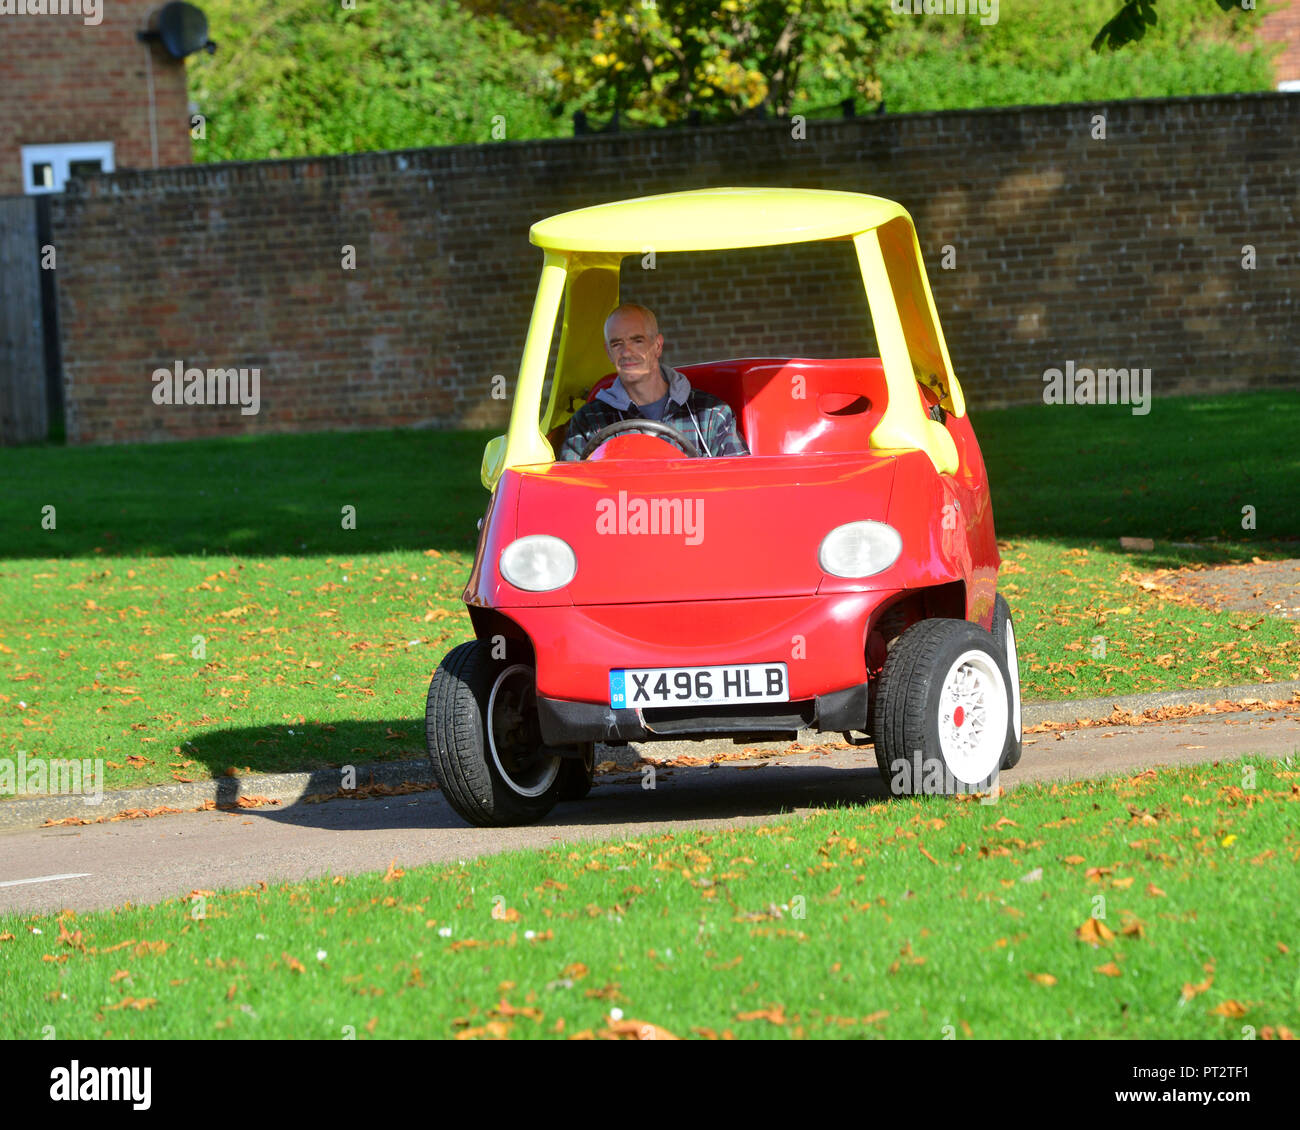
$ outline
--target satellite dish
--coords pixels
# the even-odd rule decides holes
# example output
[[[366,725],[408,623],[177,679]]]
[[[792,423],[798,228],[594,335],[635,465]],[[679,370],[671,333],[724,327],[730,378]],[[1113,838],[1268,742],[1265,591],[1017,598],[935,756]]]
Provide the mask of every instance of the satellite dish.
[[[175,58],[180,59],[204,49],[210,54],[214,53],[217,45],[208,38],[208,23],[203,11],[191,4],[173,0],[155,12],[150,21],[150,31],[138,34],[143,41],[160,40],[168,53]]]

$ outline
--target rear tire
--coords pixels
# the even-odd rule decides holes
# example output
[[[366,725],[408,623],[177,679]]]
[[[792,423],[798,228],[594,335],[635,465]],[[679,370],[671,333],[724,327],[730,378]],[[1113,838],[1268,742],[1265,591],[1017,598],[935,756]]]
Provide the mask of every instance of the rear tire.
[[[1003,659],[990,634],[968,620],[928,619],[911,626],[891,649],[881,674],[876,703],[875,746],[879,770],[894,795],[924,795],[987,791],[995,784],[1010,722],[1007,678]]]
[[[507,826],[533,823],[545,816],[561,797],[563,759],[542,742],[536,708],[534,671],[529,665],[493,659],[488,645],[472,640],[453,649],[441,662],[430,683],[426,709],[426,741],[434,775],[447,801],[461,817],[474,826]]]
[[[594,782],[594,742],[580,744],[581,759],[566,758],[561,765],[559,801],[575,801],[584,799],[588,794]]]
[[[1001,769],[1013,769],[1019,762],[1022,755],[1022,712],[1018,665],[1018,655],[1014,626],[1007,601],[999,593],[995,599],[992,633],[996,647],[1003,656],[1007,674],[1011,705],[1011,724],[1008,728],[1008,737],[1001,763]]]

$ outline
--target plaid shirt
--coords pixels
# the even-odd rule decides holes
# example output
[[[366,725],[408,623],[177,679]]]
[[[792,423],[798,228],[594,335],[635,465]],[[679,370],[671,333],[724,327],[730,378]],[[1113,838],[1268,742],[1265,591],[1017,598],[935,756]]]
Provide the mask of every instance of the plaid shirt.
[[[685,376],[668,366],[661,364],[661,371],[669,385],[669,398],[662,420],[696,445],[704,456],[733,456],[750,454],[738,431],[732,410],[723,400],[706,392],[692,388]],[[613,383],[571,417],[565,439],[557,458],[562,461],[577,461],[590,437],[604,427],[619,420],[640,418],[642,414],[636,404],[631,401],[619,380]]]

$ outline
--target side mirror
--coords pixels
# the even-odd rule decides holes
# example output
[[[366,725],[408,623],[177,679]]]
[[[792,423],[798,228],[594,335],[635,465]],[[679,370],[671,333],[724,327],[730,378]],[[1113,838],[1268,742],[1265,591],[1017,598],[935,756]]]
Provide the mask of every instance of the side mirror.
[[[481,468],[480,478],[483,485],[488,491],[492,491],[504,468],[506,452],[506,436],[502,435],[492,438],[485,447]]]

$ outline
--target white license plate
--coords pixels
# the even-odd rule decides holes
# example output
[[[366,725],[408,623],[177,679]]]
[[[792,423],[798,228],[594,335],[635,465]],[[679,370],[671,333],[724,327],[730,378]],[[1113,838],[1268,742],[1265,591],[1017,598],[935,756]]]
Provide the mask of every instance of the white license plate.
[[[785,663],[755,663],[747,664],[680,668],[622,669],[610,671],[610,703],[615,708],[649,708],[754,702],[781,702],[789,700],[787,669]]]

